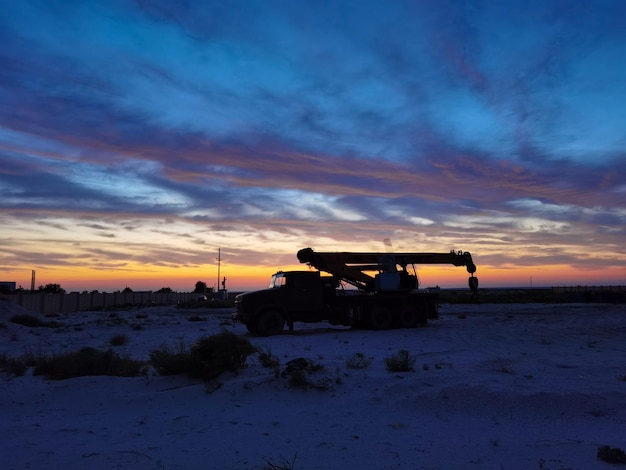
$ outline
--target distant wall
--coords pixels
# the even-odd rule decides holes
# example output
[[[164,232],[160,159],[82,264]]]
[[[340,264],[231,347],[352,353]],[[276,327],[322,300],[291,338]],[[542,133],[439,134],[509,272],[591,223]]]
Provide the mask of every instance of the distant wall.
[[[553,289],[554,293],[562,297],[564,297],[574,302],[595,302],[622,303],[626,302],[626,286],[571,286],[569,287],[554,287]]]
[[[439,303],[468,303],[476,301],[480,303],[526,303],[530,302],[541,303],[570,303],[574,302],[593,303],[626,303],[626,286],[568,286],[564,287],[528,288],[521,287],[499,288],[479,288],[477,300],[471,296],[469,289],[440,289],[439,294]]]
[[[135,306],[159,304],[164,305],[170,305],[199,299],[197,293],[180,293],[172,292],[168,293],[152,292],[125,292],[103,293],[98,292],[86,293],[75,292],[62,294],[44,293],[17,293],[5,296],[6,300],[30,310],[43,314],[54,314],[90,310],[103,309],[120,306]]]
[[[555,292],[560,293],[583,292],[626,292],[626,286],[620,286],[574,286],[554,287],[551,289]]]

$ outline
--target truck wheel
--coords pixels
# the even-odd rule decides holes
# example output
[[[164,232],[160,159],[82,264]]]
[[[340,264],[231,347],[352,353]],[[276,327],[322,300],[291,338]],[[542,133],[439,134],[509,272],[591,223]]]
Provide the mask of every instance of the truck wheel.
[[[411,306],[402,306],[398,312],[398,323],[401,328],[414,328],[417,326],[419,319],[419,315],[416,309]]]
[[[258,333],[257,325],[255,320],[253,319],[247,321],[246,325],[248,332],[254,335],[257,335]]]
[[[392,325],[393,321],[393,317],[390,310],[383,306],[373,306],[369,314],[369,327],[375,330],[380,330],[389,329]]]
[[[257,320],[256,325],[257,334],[261,336],[270,336],[278,334],[283,330],[285,322],[283,315],[278,310],[268,310],[260,314]]]

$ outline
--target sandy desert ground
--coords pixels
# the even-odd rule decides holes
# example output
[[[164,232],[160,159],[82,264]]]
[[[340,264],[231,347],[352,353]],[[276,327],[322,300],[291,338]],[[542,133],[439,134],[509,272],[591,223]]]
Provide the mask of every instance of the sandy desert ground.
[[[66,314],[53,319],[66,325],[60,328],[29,328],[8,321],[21,308],[0,301],[0,354],[15,356],[31,352],[55,354],[90,346],[108,350],[112,336],[125,333],[130,341],[113,350],[146,361],[151,350],[183,340],[187,344],[225,328],[280,357],[281,364],[302,356],[324,367],[310,377],[324,390],[291,389],[288,380],[261,366],[256,355],[247,359],[248,366],[237,374],[227,373],[210,385],[182,376],[158,376],[153,370],[145,376],[129,378],[99,376],[52,381],[28,372],[23,376],[0,375],[0,467],[4,469],[83,468],[194,469],[597,469],[624,467],[597,459],[599,446],[626,449],[626,306],[617,304],[500,304],[442,305],[441,318],[417,329],[374,332],[320,324],[296,325],[296,332],[267,338],[250,337],[244,326],[230,322],[230,310],[185,310],[169,307]],[[413,372],[388,373],[383,360],[403,349],[409,351],[416,360]],[[372,360],[367,369],[351,369],[346,362],[359,353]]]

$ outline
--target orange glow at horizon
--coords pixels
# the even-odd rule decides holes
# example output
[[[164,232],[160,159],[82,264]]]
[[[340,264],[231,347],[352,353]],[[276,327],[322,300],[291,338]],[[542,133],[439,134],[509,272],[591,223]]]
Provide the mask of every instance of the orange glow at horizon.
[[[180,292],[192,292],[197,281],[201,281],[213,288],[218,287],[217,265],[209,265],[191,268],[177,268],[154,266],[127,266],[122,270],[102,270],[72,267],[51,270],[47,269],[36,270],[36,288],[48,284],[58,284],[68,292],[89,290],[110,291],[122,290],[127,287],[137,291],[157,290],[165,286]],[[612,268],[583,270],[560,265],[515,267],[487,266],[479,266],[475,275],[479,280],[479,288],[500,287],[538,287],[592,285],[626,285],[626,268]],[[279,270],[308,270],[306,265],[296,264],[279,267],[255,266],[229,264],[221,266],[219,284],[226,276],[226,288],[231,291],[242,291],[259,289],[267,287],[270,276]],[[469,276],[464,267],[416,266],[421,287],[462,288],[467,286],[467,280]],[[26,269],[4,271],[2,281],[15,281],[18,286],[29,289],[31,271]]]
[[[113,291],[122,290],[128,287],[135,291],[148,291],[168,287],[175,291],[192,292],[197,281],[201,281],[211,288],[217,288],[218,281],[216,264],[191,268],[177,268],[153,266],[127,266],[123,269],[115,270],[104,270],[73,267],[36,270],[35,288],[49,284],[58,284],[68,292],[97,290],[102,291]],[[279,269],[273,267],[255,266],[241,266],[229,264],[220,266],[219,288],[224,277],[226,277],[226,288],[231,291],[260,289],[267,286],[271,275]],[[5,271],[4,277],[11,276],[3,281],[15,281],[17,285],[29,290],[31,282],[31,271],[26,269]],[[293,265],[279,268],[283,270],[298,270],[307,269],[306,266]]]

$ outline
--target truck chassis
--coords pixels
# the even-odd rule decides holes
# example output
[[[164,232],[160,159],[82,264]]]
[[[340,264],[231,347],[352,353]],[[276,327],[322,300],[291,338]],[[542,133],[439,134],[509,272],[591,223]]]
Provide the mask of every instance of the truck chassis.
[[[438,293],[418,288],[417,276],[407,272],[407,264],[418,262],[423,264],[448,263],[458,266],[465,266],[470,274],[469,283],[471,291],[475,294],[479,284],[473,274],[477,270],[468,252],[432,253],[320,253],[306,247],[298,252],[298,260],[318,269],[317,271],[280,271],[273,275],[268,289],[241,294],[236,297],[234,320],[245,324],[250,333],[262,336],[280,334],[286,323],[292,332],[295,322],[316,322],[327,321],[332,324],[379,330],[394,328],[411,328],[421,325],[438,316]],[[344,290],[342,284],[351,284],[357,290]],[[331,276],[322,276],[320,271],[328,272]]]
[[[426,325],[429,319],[438,318],[438,295],[434,293],[421,291],[408,294],[404,293],[400,294],[387,293],[382,295],[358,294],[337,295],[332,303],[328,303],[318,310],[291,311],[280,304],[273,304],[262,306],[252,314],[243,313],[242,298],[236,299],[236,307],[235,320],[245,324],[250,333],[261,336],[269,336],[281,333],[286,323],[292,332],[295,322],[312,323],[326,321],[334,325],[350,326],[354,328],[378,330],[384,330],[394,328],[413,328],[419,325]]]

